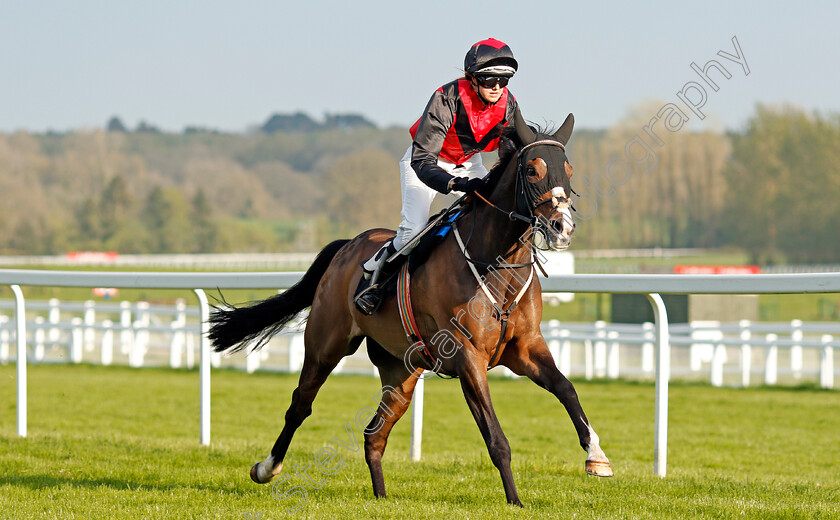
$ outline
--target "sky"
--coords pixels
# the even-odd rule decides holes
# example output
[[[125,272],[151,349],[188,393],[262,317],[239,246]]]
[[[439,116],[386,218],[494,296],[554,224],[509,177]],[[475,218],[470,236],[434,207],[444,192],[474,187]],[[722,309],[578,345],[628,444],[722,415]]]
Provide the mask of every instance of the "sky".
[[[678,92],[694,81],[707,93],[701,119],[691,111],[691,128],[742,129],[758,104],[788,104],[826,114],[840,112],[840,2],[716,2],[544,2],[483,0],[467,2],[425,0],[421,2],[271,1],[176,1],[115,2],[78,0],[73,2],[0,0],[0,132],[102,128],[113,115],[132,128],[142,121],[176,133],[191,125],[239,133],[262,123],[272,114],[302,111],[319,120],[327,113],[359,113],[381,126],[410,126],[419,116],[434,89],[460,76],[464,55],[473,43],[491,36],[509,43],[521,67],[509,85],[528,121],[560,123],[572,111],[579,128],[603,128],[627,120],[629,114],[652,115],[665,102],[679,102]],[[715,91],[690,68],[693,62],[702,69],[709,60],[717,60],[731,76],[728,80],[715,69],[708,73],[719,89]],[[748,69],[717,54],[720,50],[736,56],[733,37],[738,41]],[[684,95],[698,105],[703,94],[689,86]]]

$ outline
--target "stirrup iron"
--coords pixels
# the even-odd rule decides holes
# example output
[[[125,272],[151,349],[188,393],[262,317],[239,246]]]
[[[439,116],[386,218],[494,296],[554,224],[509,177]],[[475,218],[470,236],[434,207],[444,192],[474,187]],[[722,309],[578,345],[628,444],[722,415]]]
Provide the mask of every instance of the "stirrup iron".
[[[381,247],[374,256],[362,264],[363,273],[363,277],[370,280],[369,285],[355,296],[354,302],[358,310],[365,315],[371,315],[375,313],[382,303],[382,292],[378,283],[385,266],[387,259],[396,252],[392,239]],[[367,269],[371,267],[374,267],[372,272]],[[375,262],[375,266],[370,265]]]

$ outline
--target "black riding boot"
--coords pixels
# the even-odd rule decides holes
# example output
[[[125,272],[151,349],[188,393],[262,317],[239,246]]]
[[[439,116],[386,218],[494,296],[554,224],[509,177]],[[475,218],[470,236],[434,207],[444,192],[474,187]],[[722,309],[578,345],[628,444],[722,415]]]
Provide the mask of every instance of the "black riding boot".
[[[367,261],[362,264],[364,275],[364,279],[369,279],[370,283],[366,288],[357,293],[354,302],[358,310],[365,315],[372,315],[377,311],[382,302],[382,291],[379,285],[379,282],[387,260],[397,251],[391,240],[384,245]]]

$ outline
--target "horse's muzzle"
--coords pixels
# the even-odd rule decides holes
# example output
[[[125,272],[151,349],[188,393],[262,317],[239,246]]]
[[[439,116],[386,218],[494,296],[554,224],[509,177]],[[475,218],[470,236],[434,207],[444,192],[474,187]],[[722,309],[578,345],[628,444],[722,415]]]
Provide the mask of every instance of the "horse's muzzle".
[[[568,201],[559,203],[555,208],[549,220],[547,242],[551,250],[560,251],[567,249],[570,245],[572,236],[576,227],[570,211]]]

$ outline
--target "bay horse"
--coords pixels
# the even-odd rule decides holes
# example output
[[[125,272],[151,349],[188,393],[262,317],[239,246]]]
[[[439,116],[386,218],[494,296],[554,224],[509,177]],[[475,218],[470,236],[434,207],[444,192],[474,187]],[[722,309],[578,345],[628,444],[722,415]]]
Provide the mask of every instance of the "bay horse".
[[[376,498],[386,497],[381,461],[390,431],[409,406],[416,383],[425,369],[458,377],[465,399],[483,437],[492,461],[500,473],[507,502],[521,506],[511,470],[511,450],[492,406],[487,377],[488,369],[501,364],[552,393],[567,410],[586,455],[585,472],[598,476],[612,476],[612,468],[581,406],[572,383],[558,370],[540,330],[542,303],[540,282],[534,274],[535,234],[552,250],[567,249],[575,226],[569,213],[572,169],[564,151],[575,122],[571,113],[557,131],[550,136],[527,126],[518,110],[512,126],[503,135],[498,162],[488,174],[486,187],[473,198],[465,212],[424,263],[415,269],[409,283],[418,337],[433,338],[422,349],[410,342],[400,320],[398,298],[387,298],[376,313],[366,317],[353,306],[354,293],[362,273],[360,265],[394,235],[394,230],[371,229],[350,240],[338,240],[324,247],[298,284],[284,292],[248,307],[218,306],[211,316],[210,340],[216,353],[260,348],[301,310],[311,307],[304,335],[305,356],[297,388],[285,416],[285,425],[266,459],[252,466],[250,476],[256,483],[267,483],[280,472],[294,432],[310,414],[317,392],[341,359],[355,352],[366,338],[368,355],[379,371],[383,389],[380,404],[364,433],[364,450]]]

